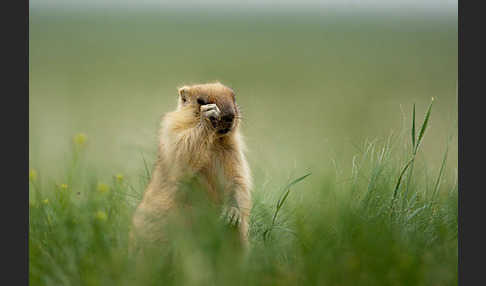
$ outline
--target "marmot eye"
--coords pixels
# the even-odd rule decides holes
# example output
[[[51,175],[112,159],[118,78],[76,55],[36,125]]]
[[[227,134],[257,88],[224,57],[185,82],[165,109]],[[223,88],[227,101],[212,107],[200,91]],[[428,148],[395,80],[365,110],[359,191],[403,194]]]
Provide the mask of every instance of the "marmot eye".
[[[206,103],[203,99],[199,98],[197,99],[197,103],[201,105],[205,105]]]

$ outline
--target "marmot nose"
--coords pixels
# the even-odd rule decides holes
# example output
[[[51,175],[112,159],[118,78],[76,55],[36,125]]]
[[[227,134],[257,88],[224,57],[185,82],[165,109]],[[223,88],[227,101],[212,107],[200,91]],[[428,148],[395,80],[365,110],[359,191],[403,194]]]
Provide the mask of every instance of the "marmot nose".
[[[233,113],[229,113],[224,115],[221,117],[221,120],[225,122],[230,123],[232,122],[234,118],[234,114]]]

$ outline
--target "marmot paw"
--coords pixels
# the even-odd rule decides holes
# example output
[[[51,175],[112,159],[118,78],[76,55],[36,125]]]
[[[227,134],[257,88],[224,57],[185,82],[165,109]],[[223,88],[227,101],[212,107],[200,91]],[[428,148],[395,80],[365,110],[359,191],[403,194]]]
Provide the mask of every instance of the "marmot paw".
[[[221,113],[219,109],[216,104],[207,104],[205,105],[201,105],[200,108],[201,113],[203,118],[210,121],[213,125],[213,127],[220,118],[220,115]]]
[[[226,222],[227,223],[232,226],[238,226],[241,222],[241,215],[239,209],[235,207],[225,207],[223,210],[221,217],[222,220],[223,218]]]

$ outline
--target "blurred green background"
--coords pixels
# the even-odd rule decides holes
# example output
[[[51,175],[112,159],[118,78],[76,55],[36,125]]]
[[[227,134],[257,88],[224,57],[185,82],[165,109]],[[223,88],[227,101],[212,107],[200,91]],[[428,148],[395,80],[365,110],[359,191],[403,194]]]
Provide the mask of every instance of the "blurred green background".
[[[31,9],[29,20],[29,148],[30,166],[54,178],[62,174],[72,137],[79,132],[87,134],[89,144],[88,161],[101,177],[116,174],[135,175],[143,168],[143,157],[150,162],[154,159],[157,142],[157,131],[161,115],[176,108],[177,86],[218,80],[234,89],[244,117],[242,127],[249,149],[248,157],[253,170],[261,170],[269,181],[276,181],[304,171],[325,172],[336,167],[347,172],[359,145],[366,139],[382,138],[410,126],[412,104],[416,103],[419,122],[432,96],[436,99],[421,155],[432,169],[439,168],[448,135],[457,133],[457,18],[453,16],[347,15],[319,12],[239,12],[202,10],[176,11],[72,10]],[[449,165],[457,166],[457,144],[455,138],[450,147]]]
[[[453,285],[457,285],[457,101],[458,53],[457,9],[439,10],[450,1],[349,1],[345,10],[297,5],[281,9],[267,0],[265,5],[218,6],[214,4],[176,7],[144,6],[155,1],[115,1],[31,0],[29,23],[29,285]],[[250,250],[248,260],[238,260],[226,226],[212,219],[205,208],[194,208],[194,228],[177,230],[170,244],[176,252],[155,252],[145,260],[135,261],[127,253],[131,215],[142,194],[156,153],[160,116],[176,107],[178,86],[217,80],[233,88],[243,114],[242,130],[247,140],[249,164],[254,175],[253,206],[250,222]],[[414,163],[406,172],[402,171],[411,157],[412,107],[416,104],[416,135],[431,98],[435,98],[428,127]],[[311,171],[312,175],[292,187],[286,202],[282,195],[291,181]],[[427,6],[427,12],[411,8],[414,4]],[[188,188],[190,196],[199,194],[197,188]],[[357,9],[368,2],[368,10]]]

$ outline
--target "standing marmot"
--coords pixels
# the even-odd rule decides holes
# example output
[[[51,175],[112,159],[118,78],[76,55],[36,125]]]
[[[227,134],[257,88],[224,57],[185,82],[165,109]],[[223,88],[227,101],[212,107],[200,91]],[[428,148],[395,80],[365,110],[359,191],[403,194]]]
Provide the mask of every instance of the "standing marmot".
[[[135,211],[131,235],[132,239],[143,239],[151,242],[164,241],[164,230],[163,223],[168,214],[177,207],[176,196],[182,179],[191,176],[197,177],[204,185],[208,195],[211,200],[224,207],[224,214],[231,223],[237,224],[242,242],[246,246],[248,242],[248,222],[251,206],[251,180],[249,167],[243,152],[245,148],[239,130],[240,113],[235,101],[235,93],[220,82],[180,87],[177,109],[166,114],[163,118],[161,124],[158,157],[149,183],[141,202]]]

